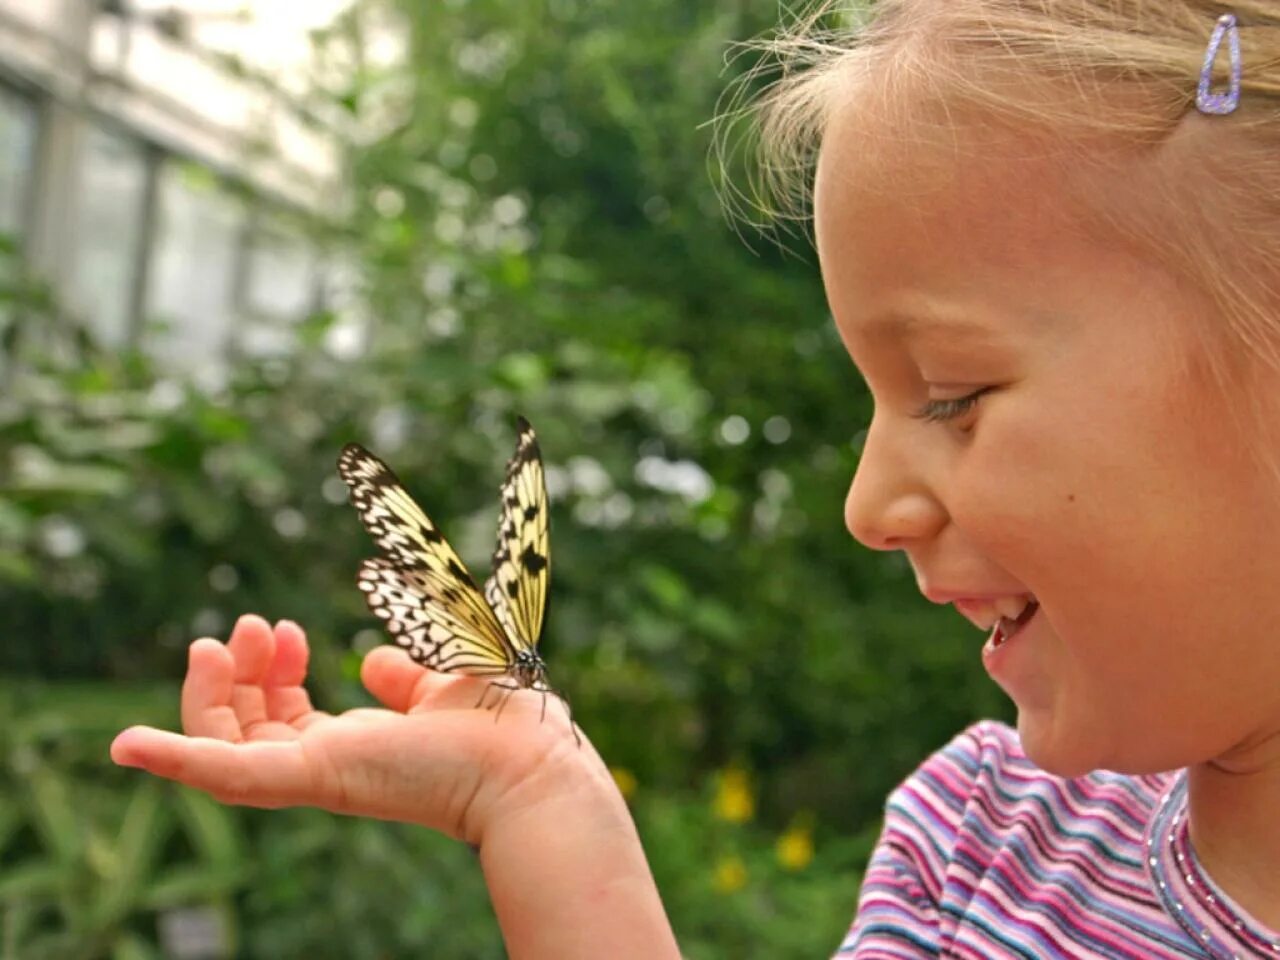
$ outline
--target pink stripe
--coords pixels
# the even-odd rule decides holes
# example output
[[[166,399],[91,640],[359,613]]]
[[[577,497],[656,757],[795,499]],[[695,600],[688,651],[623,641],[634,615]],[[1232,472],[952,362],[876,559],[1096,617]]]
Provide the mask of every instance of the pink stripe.
[[[845,940],[846,958],[917,957],[911,936],[949,957],[999,960],[1003,957],[1101,954],[1150,960],[1190,960],[1202,954],[1154,894],[1146,867],[1145,834],[1157,801],[1172,779],[1170,773],[1128,778],[1104,771],[1067,782],[1036,769],[1022,753],[1015,731],[999,722],[983,721],[970,726],[933,755],[893,792],[880,841],[864,878],[858,915]],[[901,931],[901,936],[863,932],[872,926]],[[1115,861],[1099,853],[1099,847],[1112,851]]]

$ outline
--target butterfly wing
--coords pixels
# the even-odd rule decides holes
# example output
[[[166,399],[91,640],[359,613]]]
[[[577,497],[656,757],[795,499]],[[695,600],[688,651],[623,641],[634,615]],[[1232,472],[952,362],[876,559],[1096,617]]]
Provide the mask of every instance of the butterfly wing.
[[[535,434],[528,421],[519,417],[517,448],[507,465],[506,477],[501,492],[502,505],[497,542],[492,562],[492,573],[485,586],[485,596],[515,649],[533,649],[539,640],[543,623],[549,575],[549,516],[543,466]]]
[[[415,661],[435,670],[484,676],[506,675],[512,663],[510,652],[498,624],[486,607],[487,618],[474,612],[475,603],[465,605],[458,602],[462,590],[454,584],[442,582],[426,567],[406,569],[397,566],[383,557],[364,560],[357,576],[357,583],[372,613],[384,621],[395,642],[406,649]]]
[[[355,443],[348,443],[338,458],[338,472],[349,488],[350,497],[364,526],[391,562],[406,569],[426,565],[447,570],[455,579],[475,585],[464,565],[432,521],[410,496],[389,466],[372,453]]]
[[[505,673],[514,661],[514,652],[505,631],[456,552],[383,461],[354,442],[345,446],[338,460],[339,473],[349,487],[351,499],[362,522],[386,556],[364,562],[356,580],[374,614],[385,621],[389,632],[418,662],[444,671]]]

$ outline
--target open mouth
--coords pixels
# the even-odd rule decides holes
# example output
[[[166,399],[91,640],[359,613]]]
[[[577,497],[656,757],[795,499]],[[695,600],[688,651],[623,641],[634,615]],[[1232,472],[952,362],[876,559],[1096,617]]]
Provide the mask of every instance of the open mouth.
[[[1031,601],[1016,619],[1011,620],[1002,616],[997,622],[994,628],[991,640],[992,649],[997,648],[1017,635],[1038,610],[1040,605],[1037,601]]]

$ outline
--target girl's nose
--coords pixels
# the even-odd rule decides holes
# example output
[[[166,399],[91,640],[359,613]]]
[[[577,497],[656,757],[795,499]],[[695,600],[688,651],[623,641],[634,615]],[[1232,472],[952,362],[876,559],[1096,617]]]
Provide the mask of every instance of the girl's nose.
[[[873,427],[869,432],[844,505],[845,524],[852,536],[868,548],[887,551],[907,548],[915,541],[932,536],[945,520],[938,502],[930,493],[901,445],[892,446]]]

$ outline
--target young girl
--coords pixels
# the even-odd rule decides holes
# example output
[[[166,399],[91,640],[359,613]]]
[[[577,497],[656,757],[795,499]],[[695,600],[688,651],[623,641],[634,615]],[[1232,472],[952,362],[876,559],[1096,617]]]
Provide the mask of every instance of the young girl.
[[[789,72],[762,102],[770,171],[801,171],[817,146],[812,208],[823,278],[840,334],[877,404],[845,510],[848,529],[866,547],[906,552],[922,593],[990,631],[981,659],[1018,708],[1017,730],[983,721],[962,732],[895,789],[841,955],[860,958],[1280,957],[1280,369],[1280,2],[1248,0],[1230,10],[1206,0],[882,0],[860,32],[788,34],[773,48],[811,69]],[[113,759],[208,791],[222,801],[266,807],[301,805],[421,824],[475,844],[511,956],[518,958],[673,958],[679,955],[628,812],[599,756],[530,692],[514,694],[499,725],[475,704],[484,681],[430,673],[390,646],[366,657],[362,680],[385,707],[331,716],[313,709],[303,686],[308,647],[299,626],[244,616],[225,645],[208,638],[193,643],[182,698],[183,735],[132,727],[112,744]]]

